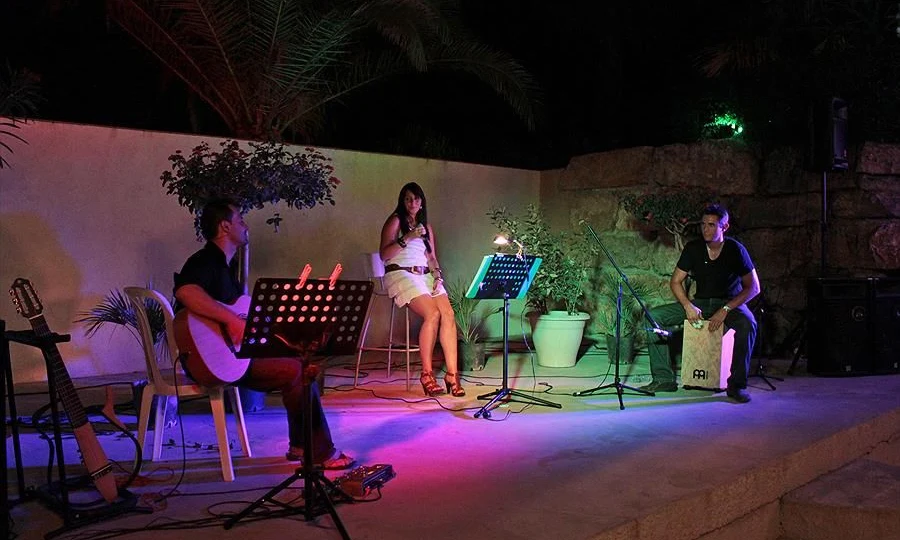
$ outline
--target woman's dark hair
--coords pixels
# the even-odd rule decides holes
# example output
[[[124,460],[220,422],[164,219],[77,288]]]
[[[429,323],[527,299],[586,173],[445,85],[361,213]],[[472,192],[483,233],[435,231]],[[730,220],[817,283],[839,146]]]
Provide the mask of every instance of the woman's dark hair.
[[[404,201],[406,192],[408,191],[421,200],[421,207],[417,216],[414,216],[416,222],[426,227],[426,234],[423,238],[428,252],[431,252],[431,246],[429,240],[427,229],[427,204],[425,195],[423,189],[415,182],[409,182],[402,187],[398,196],[398,202],[394,212],[398,216],[401,234],[404,235],[412,229],[409,224],[408,215]]]
[[[230,221],[233,217],[233,211],[234,203],[226,199],[215,199],[209,201],[203,208],[200,218],[201,233],[205,239],[209,241],[216,237],[219,224],[223,221]]]

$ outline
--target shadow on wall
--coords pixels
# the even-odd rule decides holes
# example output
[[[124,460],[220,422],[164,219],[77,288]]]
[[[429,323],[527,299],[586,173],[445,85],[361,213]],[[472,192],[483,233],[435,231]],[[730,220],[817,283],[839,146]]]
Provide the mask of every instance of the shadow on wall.
[[[174,273],[179,271],[187,258],[195,251],[200,249],[204,244],[199,241],[192,245],[193,251],[183,253],[179,250],[173,250],[172,244],[158,239],[154,239],[144,243],[144,247],[140,252],[145,256],[145,269],[136,269],[134,274],[141,277],[142,281],[138,283],[128,283],[116,284],[120,286],[144,286],[149,281],[154,289],[158,291],[171,300],[174,286]],[[188,235],[192,232],[186,230],[184,234]]]
[[[72,321],[76,318],[83,280],[76,262],[63,247],[54,229],[38,215],[22,213],[12,214],[0,214],[0,238],[4,239],[0,247],[0,285],[7,290],[16,278],[22,277],[30,280],[40,298],[48,325],[51,331],[64,334],[72,331]],[[11,357],[15,379],[20,382],[46,379],[46,370],[43,358],[37,349],[25,346],[14,346]],[[8,330],[23,330],[32,328],[30,323],[17,313],[11,299],[0,300],[0,317],[6,321]],[[73,343],[60,343],[59,349],[63,357],[80,355]]]

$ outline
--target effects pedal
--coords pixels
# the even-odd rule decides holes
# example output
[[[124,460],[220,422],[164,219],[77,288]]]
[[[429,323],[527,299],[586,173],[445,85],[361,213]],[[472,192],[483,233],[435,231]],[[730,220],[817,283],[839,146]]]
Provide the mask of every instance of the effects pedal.
[[[391,464],[377,464],[370,466],[360,466],[353,469],[344,475],[336,478],[333,482],[337,487],[349,495],[355,497],[364,497],[373,490],[379,488],[390,480],[394,478],[396,475]]]

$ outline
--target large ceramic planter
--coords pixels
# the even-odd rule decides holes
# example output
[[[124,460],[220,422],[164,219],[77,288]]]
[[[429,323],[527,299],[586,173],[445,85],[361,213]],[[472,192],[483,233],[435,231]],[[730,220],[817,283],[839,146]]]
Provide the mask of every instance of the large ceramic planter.
[[[586,313],[577,313],[571,316],[565,311],[551,311],[550,313],[539,316],[535,324],[533,339],[539,365],[546,367],[571,367],[575,366],[579,349],[581,345],[585,325],[590,316]]]

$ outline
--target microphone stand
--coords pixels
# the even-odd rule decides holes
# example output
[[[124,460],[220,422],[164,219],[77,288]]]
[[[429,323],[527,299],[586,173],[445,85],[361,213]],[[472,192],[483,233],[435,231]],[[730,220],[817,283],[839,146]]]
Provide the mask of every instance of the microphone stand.
[[[576,397],[591,395],[598,391],[613,388],[617,395],[621,411],[625,409],[622,397],[625,389],[642,395],[655,396],[654,392],[628,386],[621,383],[620,372],[622,297],[624,283],[632,296],[639,304],[645,316],[652,326],[651,331],[659,335],[667,337],[669,333],[661,328],[630,283],[627,276],[618,265],[612,255],[589,224],[585,224],[588,230],[616,271],[619,276],[619,284],[616,302],[616,312],[615,339],[616,345],[614,383],[603,385],[572,393]]]

